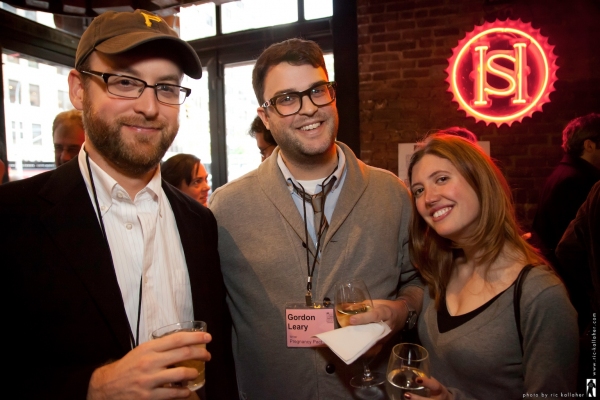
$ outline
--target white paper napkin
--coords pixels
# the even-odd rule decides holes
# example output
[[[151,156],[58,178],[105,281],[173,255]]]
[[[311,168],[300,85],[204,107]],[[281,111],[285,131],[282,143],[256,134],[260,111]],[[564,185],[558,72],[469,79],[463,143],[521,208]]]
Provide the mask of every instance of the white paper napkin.
[[[319,334],[315,336],[322,340],[331,350],[347,364],[350,364],[367,351],[379,340],[387,335],[391,330],[387,324],[383,322],[360,325],[353,325]]]

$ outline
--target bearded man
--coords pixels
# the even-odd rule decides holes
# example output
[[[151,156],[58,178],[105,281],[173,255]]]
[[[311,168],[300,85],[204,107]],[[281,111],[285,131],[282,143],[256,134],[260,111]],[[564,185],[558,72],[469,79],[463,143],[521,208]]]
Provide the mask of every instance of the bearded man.
[[[159,162],[177,134],[179,109],[191,90],[180,86],[184,73],[197,80],[203,70],[196,52],[159,17],[141,9],[134,12],[107,12],[96,18],[81,37],[76,56],[76,63],[68,78],[72,104],[84,113],[85,141],[76,161],[33,178],[4,185],[0,191],[0,218],[7,228],[0,235],[0,249],[6,269],[10,304],[5,302],[6,322],[18,324],[12,337],[9,380],[20,390],[18,397],[70,399],[173,398],[199,397],[180,383],[197,378],[197,369],[172,366],[190,360],[206,361],[206,384],[199,395],[222,399],[237,398],[236,378],[230,346],[231,324],[217,250],[216,220],[210,211],[161,180]],[[205,320],[210,333],[181,332],[150,341],[151,333],[162,326],[189,320]],[[44,362],[44,368],[34,368],[37,360]]]

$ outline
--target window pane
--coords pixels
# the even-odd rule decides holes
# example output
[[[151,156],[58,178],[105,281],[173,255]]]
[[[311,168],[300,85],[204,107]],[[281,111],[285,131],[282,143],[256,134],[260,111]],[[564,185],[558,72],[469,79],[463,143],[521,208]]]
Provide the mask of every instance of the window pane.
[[[333,7],[332,0],[304,0],[304,7],[305,19],[308,20],[329,17],[333,15]]]
[[[61,111],[65,111],[73,109],[72,103],[70,102],[70,98],[68,92],[64,90],[58,90],[58,107]]]
[[[324,55],[324,59],[326,66],[328,74],[328,79],[331,81],[335,81],[334,64],[334,62],[333,53],[325,53]]]
[[[64,92],[63,102],[67,102],[69,108],[73,108],[68,98],[68,86],[67,77],[61,74],[58,70],[70,69],[66,66],[55,64],[41,59],[3,49],[2,58],[5,92],[4,106],[5,110],[6,130],[8,138],[7,149],[8,160],[11,167],[9,171],[9,178],[13,180],[28,177],[52,168],[54,164],[54,153],[52,137],[52,123],[57,113],[65,109],[60,108],[55,96],[60,91]],[[21,96],[30,96],[23,100]],[[18,62],[8,61],[12,58]],[[43,102],[44,106],[40,107]]]
[[[40,89],[39,85],[30,84],[29,87],[30,105],[32,106],[39,107],[40,105]],[[36,62],[36,66],[31,68],[38,68],[37,64]]]
[[[9,99],[10,103],[20,104],[21,102],[20,97],[21,99],[20,91],[21,93],[21,89],[20,82],[18,81],[9,79],[9,88],[8,86],[9,92]]]
[[[254,62],[241,64],[233,64],[225,66],[225,95],[226,131],[228,181],[235,179],[256,168],[261,163],[261,157],[255,139],[248,135],[248,130],[253,120],[257,115],[256,111],[258,104],[252,86],[252,80],[251,76]]]
[[[216,35],[216,20],[215,3],[206,3],[208,4],[194,5],[186,7],[182,7],[177,15],[179,18],[179,33],[181,38],[187,41],[208,37]]]
[[[297,0],[279,0],[275,1],[269,0],[242,0],[233,2],[227,3],[221,5],[221,11],[222,29],[223,33],[227,33],[276,25],[294,22],[298,20],[298,12]]]
[[[41,146],[42,144],[42,131],[41,124],[32,124],[32,144],[34,145]]]
[[[181,153],[192,154],[199,158],[209,174],[209,183],[212,188],[211,161],[211,149],[210,130],[209,107],[208,78],[208,73],[205,69],[201,79],[197,80],[184,76],[181,86],[193,89],[191,94],[180,107],[180,113],[179,120],[180,126],[179,131],[173,143],[165,155],[164,160],[165,160],[176,154]]]

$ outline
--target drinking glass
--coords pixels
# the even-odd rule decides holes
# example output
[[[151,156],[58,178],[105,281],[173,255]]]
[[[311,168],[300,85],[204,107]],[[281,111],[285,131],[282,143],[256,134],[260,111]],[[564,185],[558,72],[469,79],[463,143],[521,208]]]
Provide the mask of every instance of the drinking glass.
[[[373,308],[373,303],[366,285],[362,280],[352,280],[342,282],[338,285],[335,294],[335,304],[337,321],[342,328],[351,325],[349,321],[351,316],[369,311]],[[350,382],[351,386],[358,388],[367,388],[383,384],[385,380],[384,374],[376,372],[372,372],[369,367],[370,358],[362,356],[363,368],[363,374],[352,378]]]
[[[157,339],[178,332],[207,332],[207,324],[202,321],[186,321],[165,326],[156,330],[152,334],[152,338]],[[187,386],[191,391],[195,391],[203,387],[205,383],[205,365],[204,361],[198,360],[187,360],[174,364],[174,367],[182,367],[193,368],[198,371],[198,375],[194,380],[175,383],[171,384],[172,387],[182,387]],[[196,346],[205,348],[207,344],[199,344]]]
[[[404,400],[404,393],[410,393],[425,397],[429,397],[429,390],[415,380],[420,377],[429,377],[430,371],[428,353],[426,349],[416,344],[408,343],[400,343],[393,347],[388,364],[386,388],[390,400]]]

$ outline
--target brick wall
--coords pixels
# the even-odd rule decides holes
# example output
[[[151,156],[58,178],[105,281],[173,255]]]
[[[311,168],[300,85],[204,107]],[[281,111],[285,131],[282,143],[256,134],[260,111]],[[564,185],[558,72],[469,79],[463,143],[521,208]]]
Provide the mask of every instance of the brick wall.
[[[491,141],[491,156],[496,159],[513,189],[519,217],[525,228],[529,228],[534,216],[539,194],[546,178],[562,156],[561,133],[567,122],[573,118],[593,111],[600,112],[600,30],[600,2],[593,0],[358,0],[358,22],[361,142],[361,159],[371,165],[398,173],[398,143],[414,142],[430,131],[452,126],[462,126],[474,132],[482,140]],[[497,19],[519,19],[533,24],[555,47],[558,67],[556,90],[550,96],[551,102],[543,106],[544,110],[509,127],[478,123],[459,109],[448,90],[445,70],[454,47],[474,26]]]

